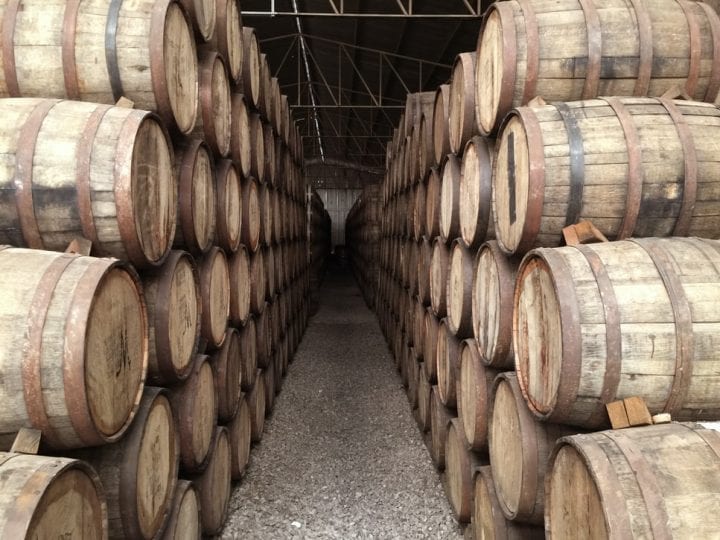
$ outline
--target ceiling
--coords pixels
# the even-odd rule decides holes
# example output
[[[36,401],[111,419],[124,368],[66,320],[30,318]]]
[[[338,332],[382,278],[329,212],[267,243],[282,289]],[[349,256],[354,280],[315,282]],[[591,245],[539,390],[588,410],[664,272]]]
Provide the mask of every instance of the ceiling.
[[[454,58],[458,53],[475,49],[480,23],[479,13],[489,4],[487,0],[314,0],[242,0],[243,25],[255,27],[274,76],[278,77],[283,93],[288,95],[295,119],[303,136],[306,163],[326,162],[310,168],[316,187],[336,184],[357,187],[368,181],[377,181],[385,163],[385,146],[398,122],[408,92],[429,91],[448,80]]]

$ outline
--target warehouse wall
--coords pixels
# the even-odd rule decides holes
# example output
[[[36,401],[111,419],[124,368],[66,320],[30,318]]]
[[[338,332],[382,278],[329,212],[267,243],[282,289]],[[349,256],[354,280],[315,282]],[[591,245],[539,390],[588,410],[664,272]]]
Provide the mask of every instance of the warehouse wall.
[[[339,189],[321,188],[317,190],[332,220],[332,244],[333,246],[345,243],[345,221],[349,211],[361,193],[362,189],[353,189],[347,188]]]

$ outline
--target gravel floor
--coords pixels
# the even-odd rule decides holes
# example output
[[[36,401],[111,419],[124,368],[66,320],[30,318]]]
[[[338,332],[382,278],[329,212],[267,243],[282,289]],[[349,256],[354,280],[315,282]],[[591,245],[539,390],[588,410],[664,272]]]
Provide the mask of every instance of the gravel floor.
[[[422,538],[445,539],[462,538],[409,408],[405,394],[374,315],[364,304],[357,287],[349,273],[340,271],[328,277],[323,285],[320,312],[313,317],[287,377],[261,443],[253,448],[250,468],[246,477],[235,489],[230,505],[230,514],[222,537],[262,539],[295,538],[331,539],[342,538]]]

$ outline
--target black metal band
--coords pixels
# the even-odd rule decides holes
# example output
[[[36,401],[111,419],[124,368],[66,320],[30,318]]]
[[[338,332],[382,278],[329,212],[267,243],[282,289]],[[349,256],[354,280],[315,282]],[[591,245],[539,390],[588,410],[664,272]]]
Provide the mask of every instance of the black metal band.
[[[566,226],[572,225],[578,222],[582,209],[585,165],[584,158],[584,148],[582,134],[575,116],[573,112],[566,103],[559,102],[553,104],[559,113],[564,123],[567,132],[570,160],[570,191],[568,201],[568,206],[566,216]]]
[[[105,52],[107,68],[114,100],[118,101],[124,94],[117,57],[117,32],[119,21],[120,12],[123,0],[111,0],[108,11],[105,34]]]

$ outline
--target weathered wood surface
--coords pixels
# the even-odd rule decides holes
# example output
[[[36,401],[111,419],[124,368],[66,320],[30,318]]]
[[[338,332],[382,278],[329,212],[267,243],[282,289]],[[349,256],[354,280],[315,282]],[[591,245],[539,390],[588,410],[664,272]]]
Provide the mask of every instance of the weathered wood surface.
[[[475,104],[476,100],[475,79],[477,56],[476,52],[465,52],[457,55],[453,68],[450,86],[449,123],[449,140],[451,152],[457,154],[461,153],[465,145],[478,131],[475,118]]]
[[[492,396],[492,387],[497,371],[486,367],[481,360],[476,341],[472,339],[467,339],[462,342],[459,354],[459,363],[457,371],[457,407],[458,415],[465,439],[472,450],[478,452],[487,451],[487,446],[489,418]]]
[[[241,178],[238,170],[234,162],[228,159],[222,159],[217,162],[216,186],[217,200],[217,222],[215,243],[220,247],[230,256],[238,249],[241,239],[242,211],[242,199]]]
[[[478,67],[476,74],[476,117],[482,132],[487,134],[495,130],[507,112],[539,95],[548,101],[572,101],[600,96],[660,96],[673,87],[680,87],[694,99],[715,102],[720,88],[720,57],[716,51],[720,19],[710,7],[698,2],[667,0],[628,3],[622,0],[595,0],[591,3],[580,0],[531,0],[527,2],[513,0],[509,2],[496,2],[486,11],[477,49]]]
[[[200,282],[200,293],[202,306],[201,323],[201,337],[208,341],[208,346],[213,349],[221,346],[224,339],[230,313],[230,283],[228,262],[224,251],[217,247],[212,247],[198,262],[198,266]]]
[[[670,239],[647,239],[551,249],[537,249],[526,257],[519,271],[515,297],[516,361],[520,383],[532,411],[540,417],[551,421],[596,428],[608,425],[605,403],[637,395],[644,399],[651,413],[670,412],[675,420],[712,420],[720,418],[717,322],[720,318],[720,241],[675,238]]]
[[[495,237],[494,226],[492,184],[492,169],[494,153],[494,140],[477,136],[470,139],[465,146],[463,153],[460,182],[459,207],[460,233],[463,240],[469,248],[478,248],[482,243]]]
[[[618,539],[625,538],[712,538],[720,528],[720,499],[720,478],[717,473],[720,466],[720,433],[694,424],[665,424],[562,438],[553,453],[547,485],[546,518],[546,532],[551,539],[577,537]]]
[[[231,115],[232,99],[229,79],[225,59],[215,50],[202,52],[199,61],[199,110],[196,123],[192,133],[196,137],[204,139],[216,157],[227,157],[230,151],[231,135]]]
[[[473,337],[472,304],[472,289],[475,276],[475,256],[465,245],[461,239],[457,239],[452,245],[446,295],[447,301],[447,320],[449,328],[458,339]]]
[[[1,246],[0,251],[0,274],[4,277],[0,306],[0,373],[0,448],[9,449],[16,433],[25,426],[41,430],[45,445],[58,449],[99,445],[118,440],[124,434],[135,415],[142,392],[147,369],[148,345],[147,314],[139,279],[130,267],[116,260]]]
[[[202,533],[201,529],[200,502],[197,490],[192,482],[185,480],[179,480],[177,483],[174,496],[169,520],[162,535],[162,540],[196,540],[201,537]]]

